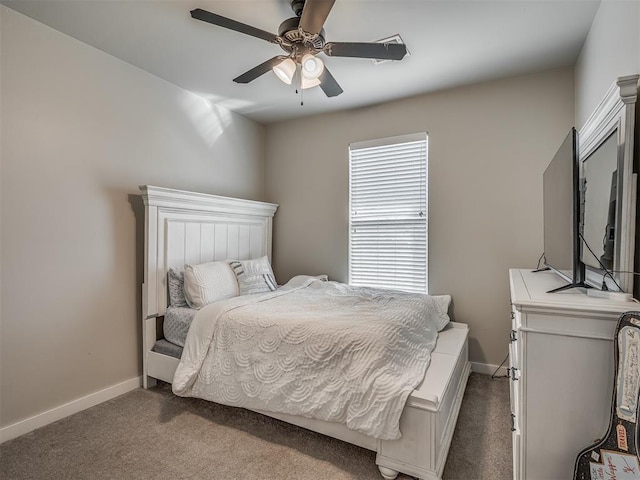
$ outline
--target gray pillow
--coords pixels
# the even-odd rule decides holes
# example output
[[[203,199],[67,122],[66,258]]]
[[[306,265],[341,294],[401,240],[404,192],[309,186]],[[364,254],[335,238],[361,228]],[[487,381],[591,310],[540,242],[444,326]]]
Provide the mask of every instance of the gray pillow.
[[[173,307],[188,307],[184,292],[184,270],[180,268],[170,268],[168,272],[168,283],[169,305]]]
[[[267,257],[265,256],[257,259],[240,261],[233,261],[229,264],[233,270],[238,281],[240,295],[269,292],[277,289],[277,284]]]

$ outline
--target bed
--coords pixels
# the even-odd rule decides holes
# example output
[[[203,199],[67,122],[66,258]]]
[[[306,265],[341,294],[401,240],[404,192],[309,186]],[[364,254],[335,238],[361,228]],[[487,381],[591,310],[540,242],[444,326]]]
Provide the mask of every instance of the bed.
[[[245,260],[271,256],[272,222],[278,206],[273,204],[183,191],[151,186],[140,186],[145,208],[144,282],[142,286],[143,387],[151,387],[159,380],[172,383],[180,362],[181,346],[168,341],[163,334],[163,323],[168,303],[167,273],[171,268],[229,259]],[[394,440],[383,440],[346,427],[341,423],[310,418],[285,412],[269,412],[256,408],[249,408],[265,415],[345,441],[376,452],[376,462],[383,478],[392,480],[401,472],[425,480],[441,479],[470,369],[468,358],[468,328],[465,324],[450,322],[438,333],[424,379],[408,396],[398,424],[403,436]]]

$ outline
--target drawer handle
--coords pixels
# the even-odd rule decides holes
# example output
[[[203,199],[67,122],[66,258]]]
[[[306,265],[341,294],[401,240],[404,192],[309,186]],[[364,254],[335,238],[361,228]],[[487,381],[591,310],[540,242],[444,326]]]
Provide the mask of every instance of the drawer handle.
[[[510,343],[512,343],[516,341],[517,339],[516,335],[516,331],[515,330],[511,330],[510,333]]]
[[[511,311],[510,315],[512,320],[515,318],[515,315],[513,311]]]
[[[511,432],[515,432],[516,431],[515,424],[515,414],[511,413]]]
[[[516,371],[519,370],[515,367],[511,367],[507,369],[507,377],[512,380],[515,381],[519,380],[518,379],[516,376]]]

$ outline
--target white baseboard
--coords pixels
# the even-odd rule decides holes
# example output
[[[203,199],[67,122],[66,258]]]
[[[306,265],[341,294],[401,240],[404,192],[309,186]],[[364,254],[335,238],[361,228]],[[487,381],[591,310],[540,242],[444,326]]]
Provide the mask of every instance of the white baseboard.
[[[26,419],[7,426],[0,428],[0,443],[16,438],[29,432],[64,418],[133,390],[141,386],[142,377],[135,377],[128,380],[72,401],[60,406]],[[506,376],[507,372],[507,367],[503,366],[498,369],[498,365],[493,365],[475,362],[471,362],[472,371],[478,373],[492,375],[495,371],[498,376]]]
[[[508,367],[503,365],[498,369],[498,365],[494,365],[474,362],[470,362],[472,367],[472,371],[477,373],[491,375],[495,373],[498,376],[506,376],[507,374]]]
[[[0,428],[0,443],[7,441],[54,422],[91,407],[112,399],[118,396],[140,387],[142,378],[140,377],[135,377],[131,379],[69,402],[60,406],[26,419],[7,426]]]

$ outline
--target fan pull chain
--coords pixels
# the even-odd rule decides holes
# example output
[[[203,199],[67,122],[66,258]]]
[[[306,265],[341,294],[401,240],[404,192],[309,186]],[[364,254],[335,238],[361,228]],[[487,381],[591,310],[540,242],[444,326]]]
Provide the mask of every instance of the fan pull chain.
[[[304,104],[303,95],[302,80],[302,74],[300,71],[299,81],[300,85],[300,89],[296,87],[295,93],[297,94],[299,93],[301,98],[300,105],[303,106]]]

